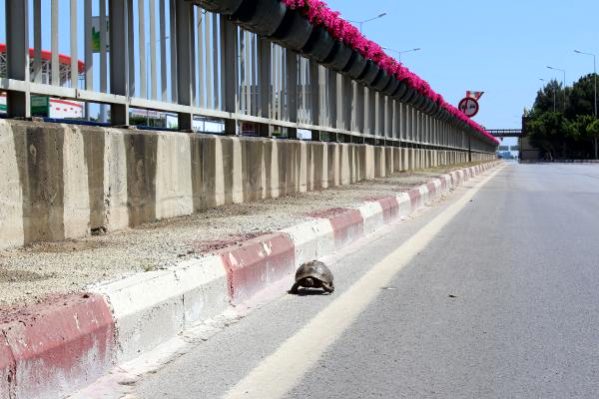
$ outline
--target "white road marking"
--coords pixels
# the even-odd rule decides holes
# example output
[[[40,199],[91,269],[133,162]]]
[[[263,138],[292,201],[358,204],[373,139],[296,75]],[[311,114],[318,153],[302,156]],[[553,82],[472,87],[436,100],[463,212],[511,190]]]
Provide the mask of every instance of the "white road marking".
[[[224,395],[224,399],[235,399],[239,398],[250,399],[277,399],[282,397],[299,383],[304,375],[315,365],[321,356],[354,322],[380,292],[382,287],[388,286],[393,277],[399,272],[421,251],[426,247],[443,228],[464,208],[480,189],[502,169],[500,168],[480,182],[456,202],[451,205],[442,213],[425,226],[392,253],[375,266],[354,284],[336,300],[318,314],[298,332],[287,340],[272,354],[264,360],[242,380]]]

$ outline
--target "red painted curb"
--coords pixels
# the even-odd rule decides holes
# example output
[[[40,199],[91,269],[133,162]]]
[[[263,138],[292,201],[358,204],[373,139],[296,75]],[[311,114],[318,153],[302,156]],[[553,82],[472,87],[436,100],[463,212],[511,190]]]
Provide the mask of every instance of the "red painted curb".
[[[432,182],[428,182],[426,186],[427,186],[430,195],[431,194],[436,194],[437,190],[435,183],[431,181]]]
[[[396,197],[386,197],[378,200],[379,204],[380,204],[383,211],[383,219],[385,223],[387,223],[393,220],[398,216],[399,210],[399,205],[397,201]]]
[[[0,334],[0,399],[9,399],[14,398],[14,390],[12,390],[13,383],[15,376],[16,368],[13,356],[4,334]]]
[[[410,199],[412,209],[416,208],[420,203],[421,201],[421,193],[418,187],[413,189],[410,189],[408,192]]]
[[[14,372],[15,377],[8,386],[12,393],[12,398],[61,397],[90,383],[101,376],[113,363],[115,332],[112,314],[104,298],[98,295],[79,294],[68,296],[54,297],[51,302],[3,312],[0,318],[0,331],[5,338],[8,349],[14,360],[12,365],[8,361],[8,375]],[[6,369],[1,369],[0,375],[6,375]]]
[[[219,252],[225,266],[227,275],[230,301],[232,305],[237,305],[250,298],[255,294],[270,284],[290,275],[295,271],[295,245],[288,235],[281,233],[275,233],[249,240],[243,243],[240,247],[225,249]]]
[[[360,211],[356,209],[344,208],[334,208],[310,214],[310,216],[329,219],[333,229],[335,245],[338,248],[342,247],[363,236],[364,232],[364,221]]]

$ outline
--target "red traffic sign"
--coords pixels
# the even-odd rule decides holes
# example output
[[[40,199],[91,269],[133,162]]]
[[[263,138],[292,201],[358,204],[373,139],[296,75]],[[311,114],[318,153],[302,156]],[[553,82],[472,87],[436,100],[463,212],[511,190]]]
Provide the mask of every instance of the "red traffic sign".
[[[473,98],[469,97],[466,97],[461,100],[458,107],[467,117],[471,118],[475,116],[479,111],[479,104],[477,100]]]

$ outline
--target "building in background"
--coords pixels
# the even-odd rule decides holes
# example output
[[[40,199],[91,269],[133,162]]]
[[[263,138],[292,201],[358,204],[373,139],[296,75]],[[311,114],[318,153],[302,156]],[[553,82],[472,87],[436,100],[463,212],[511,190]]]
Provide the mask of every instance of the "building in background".
[[[32,116],[57,119],[84,119],[84,103],[75,101],[35,95],[31,97],[31,110]],[[50,51],[42,50],[40,53],[40,84],[51,84],[52,70],[52,55]],[[60,86],[67,86],[71,80],[71,57],[66,55],[60,54],[58,58],[59,64],[59,74]],[[0,42],[0,78],[6,77],[6,45]],[[35,75],[34,71],[35,65],[35,49],[29,48],[31,76]],[[6,113],[6,93],[0,93],[0,114]],[[85,65],[82,61],[78,61],[78,75],[80,80],[84,78]]]

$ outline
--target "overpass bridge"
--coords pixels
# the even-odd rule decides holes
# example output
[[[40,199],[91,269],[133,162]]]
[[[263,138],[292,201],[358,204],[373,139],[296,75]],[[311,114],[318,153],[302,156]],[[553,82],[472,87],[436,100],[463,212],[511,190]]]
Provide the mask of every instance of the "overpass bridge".
[[[524,135],[523,130],[521,129],[487,129],[488,132],[493,136],[498,138],[511,137],[523,137]]]

